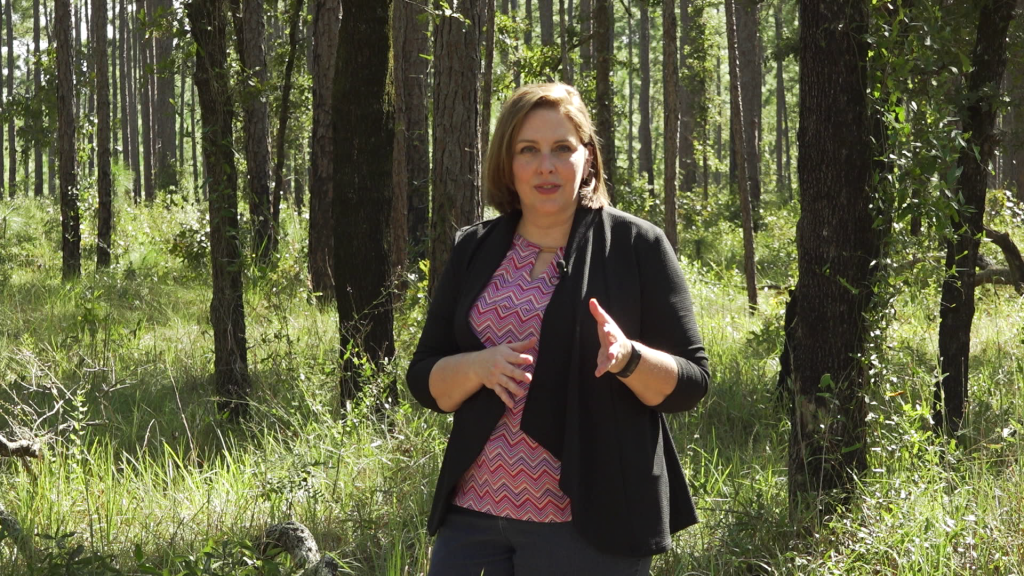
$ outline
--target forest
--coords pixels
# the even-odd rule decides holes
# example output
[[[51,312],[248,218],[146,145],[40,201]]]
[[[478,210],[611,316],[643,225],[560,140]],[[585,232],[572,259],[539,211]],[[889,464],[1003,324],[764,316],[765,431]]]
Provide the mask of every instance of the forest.
[[[422,409],[405,388],[405,374],[435,286],[459,228],[498,214],[483,202],[482,164],[500,107],[524,83],[559,81],[577,86],[595,122],[613,206],[662,227],[688,281],[713,375],[710,392],[697,408],[667,420],[702,522],[675,535],[671,550],[654,558],[652,574],[1024,574],[1024,264],[1018,244],[1024,231],[1024,1],[997,0],[0,0],[0,575],[426,574],[431,553],[426,518],[452,418]]]

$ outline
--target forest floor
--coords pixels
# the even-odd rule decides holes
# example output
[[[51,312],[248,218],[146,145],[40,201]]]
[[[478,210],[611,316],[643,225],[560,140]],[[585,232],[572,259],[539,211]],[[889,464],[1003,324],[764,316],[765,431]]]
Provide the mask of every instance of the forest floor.
[[[191,205],[118,206],[114,267],[95,271],[91,207],[84,206],[83,277],[68,285],[59,279],[59,210],[45,201],[25,199],[3,204],[0,215],[0,435],[42,439],[41,459],[0,461],[0,505],[20,526],[20,534],[0,528],[0,574],[287,574],[295,571],[283,557],[264,561],[256,544],[265,527],[291,519],[309,526],[321,546],[351,574],[414,575],[425,573],[431,541],[424,532],[429,504],[450,420],[415,406],[402,386],[398,405],[379,408],[388,381],[401,381],[425,311],[425,282],[419,269],[408,275],[396,322],[398,357],[379,373],[367,368],[365,398],[346,407],[338,404],[338,333],[336,309],[319,307],[305,290],[303,220],[286,211],[281,259],[271,271],[246,270],[246,316],[253,394],[248,421],[236,425],[218,418],[210,376],[213,357],[203,211]],[[1024,574],[1024,432],[1024,302],[1007,286],[981,287],[972,340],[971,409],[965,431],[957,442],[932,435],[928,422],[936,367],[939,262],[889,277],[868,357],[873,374],[869,395],[869,467],[849,508],[811,534],[798,534],[789,526],[787,507],[788,415],[775,393],[785,291],[763,291],[760,311],[748,315],[738,266],[739,230],[727,223],[701,263],[682,258],[713,370],[712,391],[696,410],[669,418],[702,522],[676,536],[672,550],[655,559],[653,574]],[[758,239],[764,283],[792,286],[794,216],[780,211]],[[1020,240],[1023,228],[1003,223]]]

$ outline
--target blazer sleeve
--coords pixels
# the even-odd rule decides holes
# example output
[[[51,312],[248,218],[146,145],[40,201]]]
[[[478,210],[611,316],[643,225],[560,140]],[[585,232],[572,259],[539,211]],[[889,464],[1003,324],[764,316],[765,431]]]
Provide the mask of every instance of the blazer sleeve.
[[[676,256],[663,232],[655,228],[650,239],[636,250],[639,267],[642,298],[641,327],[641,342],[655,349],[663,351],[671,355],[677,366],[677,382],[673,391],[654,409],[663,412],[677,412],[693,409],[709,390],[710,376],[708,361],[694,314],[690,293]]]
[[[465,263],[465,242],[459,242],[466,230],[460,230],[456,237],[456,242],[443,271],[429,305],[421,336],[409,365],[406,376],[407,385],[414,398],[424,407],[437,412],[447,413],[439,407],[429,389],[429,378],[434,365],[443,358],[460,352],[454,330],[456,320],[454,316]]]

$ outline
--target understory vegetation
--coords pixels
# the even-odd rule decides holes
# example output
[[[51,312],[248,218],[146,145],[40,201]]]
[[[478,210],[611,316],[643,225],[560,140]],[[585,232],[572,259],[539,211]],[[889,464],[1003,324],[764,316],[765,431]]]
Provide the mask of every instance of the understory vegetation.
[[[397,405],[384,405],[389,382],[402,379],[426,309],[426,281],[419,267],[404,274],[396,317],[397,357],[379,373],[366,368],[364,396],[352,405],[338,405],[338,316],[333,306],[320,307],[306,289],[304,224],[292,212],[284,213],[281,258],[271,270],[246,269],[246,316],[253,390],[250,415],[242,425],[218,418],[211,380],[213,349],[208,317],[210,300],[204,212],[191,204],[118,205],[117,261],[109,270],[86,269],[80,281],[60,281],[59,211],[46,200],[19,199],[4,205],[0,222],[0,432],[9,438],[40,438],[41,459],[0,459],[0,508],[18,523],[0,527],[0,574],[289,574],[298,571],[284,555],[264,559],[258,543],[268,525],[293,519],[310,527],[322,550],[333,555],[348,574],[425,574],[431,541],[425,532],[426,518],[450,420],[416,406],[402,386]],[[943,269],[934,257],[911,269],[898,264],[938,250],[927,246],[893,246],[871,338],[870,464],[849,507],[813,534],[794,534],[787,517],[788,406],[775,392],[787,287],[793,286],[795,215],[786,207],[768,207],[758,245],[763,293],[759,312],[748,314],[740,269],[742,250],[737,221],[707,223],[699,262],[683,236],[682,261],[712,365],[713,389],[696,411],[668,417],[703,522],[676,536],[672,551],[655,559],[654,574],[1024,574],[1024,475],[1021,471],[1024,363],[1024,302],[1007,286],[982,286],[972,336],[971,407],[965,431],[955,441],[932,434],[928,419],[937,367],[938,286]],[[1024,229],[999,193],[992,193],[994,227],[1024,239]],[[1002,262],[999,250],[983,247],[992,260]]]

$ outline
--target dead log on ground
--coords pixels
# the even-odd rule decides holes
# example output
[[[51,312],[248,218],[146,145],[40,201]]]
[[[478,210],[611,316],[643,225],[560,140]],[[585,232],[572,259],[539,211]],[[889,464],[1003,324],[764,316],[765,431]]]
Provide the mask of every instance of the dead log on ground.
[[[9,441],[4,437],[0,435],[0,457],[6,457],[39,458],[39,445],[35,440]]]

